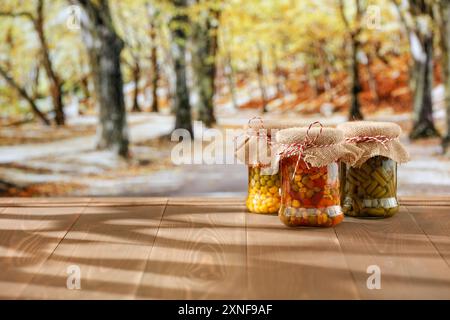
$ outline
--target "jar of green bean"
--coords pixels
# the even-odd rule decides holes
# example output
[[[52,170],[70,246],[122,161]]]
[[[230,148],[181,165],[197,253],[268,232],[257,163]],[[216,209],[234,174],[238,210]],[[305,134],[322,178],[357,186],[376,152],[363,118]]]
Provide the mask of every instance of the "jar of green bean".
[[[344,132],[345,139],[349,143],[353,143],[361,149],[360,159],[353,165],[341,164],[340,168],[341,188],[341,203],[345,215],[356,217],[362,217],[383,218],[392,216],[399,211],[399,205],[397,199],[397,163],[404,163],[410,158],[399,140],[401,128],[393,123],[360,121],[346,123],[337,127]]]

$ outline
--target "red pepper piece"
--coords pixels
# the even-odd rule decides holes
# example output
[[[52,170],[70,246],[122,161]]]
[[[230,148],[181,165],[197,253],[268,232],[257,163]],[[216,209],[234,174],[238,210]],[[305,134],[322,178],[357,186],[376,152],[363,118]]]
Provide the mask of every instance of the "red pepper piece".
[[[315,193],[313,197],[311,199],[312,204],[317,205],[319,204],[322,198],[322,194],[319,192],[317,193]]]
[[[325,185],[326,183],[327,182],[322,179],[317,179],[315,180],[314,181],[314,186],[316,187],[323,188]]]

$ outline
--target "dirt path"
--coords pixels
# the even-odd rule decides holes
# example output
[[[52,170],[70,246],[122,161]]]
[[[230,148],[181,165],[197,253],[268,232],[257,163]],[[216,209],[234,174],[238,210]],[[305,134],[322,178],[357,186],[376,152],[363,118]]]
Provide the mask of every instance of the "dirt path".
[[[0,146],[0,164],[25,161],[53,156],[57,157],[63,155],[83,153],[95,150],[95,135],[91,135],[83,137],[67,139],[53,142],[34,144],[25,144],[14,146]],[[170,132],[174,117],[151,114],[138,114],[130,117],[129,131],[130,139],[134,143],[153,138]],[[79,118],[75,123],[78,125],[86,125],[92,123],[92,117],[86,117],[85,119]]]
[[[9,181],[23,186],[42,183],[75,183],[86,187],[70,190],[67,195],[108,196],[172,196],[209,195],[221,196],[244,195],[247,187],[247,171],[244,165],[192,165],[170,166],[147,172],[137,172],[129,170],[130,164],[117,158],[110,153],[95,150],[95,135],[81,137],[46,143],[4,147],[0,147],[0,180]],[[399,195],[421,194],[448,194],[450,190],[450,159],[440,156],[439,140],[432,140],[411,144],[406,137],[401,137],[410,152],[412,159],[408,164],[400,166],[398,171],[399,183]],[[138,144],[166,134],[172,130],[173,120],[171,116],[144,114],[130,117],[130,135],[132,143],[131,149],[134,155],[134,159],[143,157],[151,162],[155,159],[170,156],[170,151]],[[219,124],[229,127],[241,127],[254,113],[246,111],[236,114],[220,115]],[[334,125],[345,120],[343,115],[335,115],[325,119],[318,115],[314,117],[302,117],[305,125],[319,119],[326,125]],[[397,115],[393,118],[398,122],[409,122],[409,115]],[[91,123],[94,118],[76,119],[78,125]],[[393,119],[392,115],[381,115],[373,117],[378,120]],[[228,143],[228,152],[232,152],[232,144]],[[280,115],[273,117],[285,118],[290,115]],[[196,134],[199,129],[199,123],[196,123]]]
[[[95,149],[95,134],[86,136],[45,143],[31,144],[25,144],[14,146],[0,146],[0,178],[24,186],[35,183],[56,182],[73,182],[80,179],[81,175],[98,174],[106,171],[124,167],[128,164],[108,151],[99,151]],[[151,114],[140,114],[130,117],[129,133],[130,139],[134,144],[170,133],[174,117]],[[89,116],[84,119],[79,117],[76,124],[80,126],[90,124],[92,120]],[[144,148],[136,148],[138,152],[142,152]]]

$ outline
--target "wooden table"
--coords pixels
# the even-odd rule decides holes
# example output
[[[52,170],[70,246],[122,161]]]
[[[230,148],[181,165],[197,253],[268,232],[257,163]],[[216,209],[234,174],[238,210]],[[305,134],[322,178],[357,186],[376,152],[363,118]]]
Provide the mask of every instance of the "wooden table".
[[[401,212],[392,218],[381,220],[365,220],[348,218],[336,228],[314,228],[292,229],[285,227],[276,216],[246,214],[243,199],[117,198],[21,199],[6,198],[0,199],[0,298],[7,299],[24,298],[53,299],[167,298],[174,299],[316,299],[400,299],[426,298],[450,299],[450,198],[441,197],[428,199],[403,198]],[[367,267],[377,265],[381,271],[381,289],[367,289]],[[68,289],[67,282],[73,288],[76,269],[81,272],[80,281],[81,289]]]

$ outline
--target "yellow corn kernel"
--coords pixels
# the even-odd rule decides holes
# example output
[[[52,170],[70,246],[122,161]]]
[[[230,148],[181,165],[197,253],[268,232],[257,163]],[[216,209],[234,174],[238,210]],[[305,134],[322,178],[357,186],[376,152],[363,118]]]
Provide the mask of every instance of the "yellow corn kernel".
[[[275,186],[272,187],[268,190],[273,194],[279,193],[278,192],[278,188]]]
[[[292,206],[295,208],[299,208],[300,206],[300,202],[297,200],[293,200],[292,202]]]

